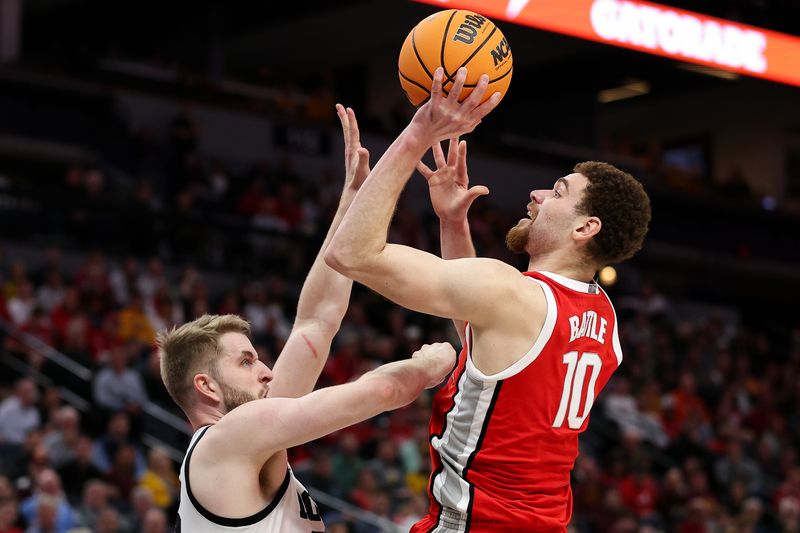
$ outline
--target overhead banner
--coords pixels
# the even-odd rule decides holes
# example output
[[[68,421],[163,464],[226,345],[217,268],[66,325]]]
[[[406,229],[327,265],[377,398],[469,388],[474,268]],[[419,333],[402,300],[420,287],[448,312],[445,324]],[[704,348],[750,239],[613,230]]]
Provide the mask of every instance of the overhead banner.
[[[506,21],[612,45],[793,85],[800,86],[800,38],[794,36],[645,1],[635,0],[413,0],[446,9],[453,8],[473,10],[492,19]]]

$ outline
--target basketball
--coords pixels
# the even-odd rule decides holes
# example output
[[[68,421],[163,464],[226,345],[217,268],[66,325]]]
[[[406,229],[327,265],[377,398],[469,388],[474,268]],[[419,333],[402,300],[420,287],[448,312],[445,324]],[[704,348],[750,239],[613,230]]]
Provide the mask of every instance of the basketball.
[[[415,26],[405,40],[399,56],[398,72],[401,85],[410,102],[417,107],[429,100],[432,77],[436,69],[441,66],[444,70],[443,91],[445,96],[452,86],[458,69],[462,67],[468,68],[468,75],[459,100],[465,99],[476,85],[482,73],[489,75],[490,82],[482,101],[486,101],[495,91],[504,96],[509,86],[513,68],[512,54],[506,38],[493,22],[481,15],[470,11],[451,9],[432,14]]]

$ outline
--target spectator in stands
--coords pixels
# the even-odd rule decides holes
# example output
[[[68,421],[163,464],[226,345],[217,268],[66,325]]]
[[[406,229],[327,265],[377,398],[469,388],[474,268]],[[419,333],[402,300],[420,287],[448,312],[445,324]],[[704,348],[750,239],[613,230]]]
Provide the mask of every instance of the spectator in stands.
[[[115,454],[110,468],[106,473],[105,478],[114,490],[115,498],[116,502],[122,506],[127,506],[132,492],[141,474],[137,467],[137,454],[140,453],[137,447],[131,444],[122,444],[116,448]]]
[[[2,288],[3,295],[7,302],[12,298],[17,295],[21,286],[27,283],[31,283],[28,276],[26,264],[22,261],[16,260],[10,266],[7,278],[4,282]]]
[[[753,495],[760,495],[763,487],[762,473],[757,463],[753,460],[745,455],[745,451],[741,442],[737,439],[732,439],[728,444],[728,448],[726,454],[714,463],[714,477],[719,487],[728,487],[736,481],[741,481],[745,484],[748,494]]]
[[[663,423],[668,436],[674,438],[680,434],[690,417],[697,417],[693,420],[705,426],[708,420],[708,412],[705,404],[696,391],[696,381],[694,375],[689,370],[681,373],[679,387],[664,396],[662,403],[665,409]]]
[[[375,473],[368,467],[364,467],[359,473],[358,479],[356,487],[352,490],[348,496],[350,502],[363,509],[370,511],[373,507],[373,496],[378,489],[378,485]]]
[[[84,263],[80,266],[78,271],[75,276],[74,283],[80,292],[84,297],[97,296],[101,298],[105,298],[110,295],[110,284],[106,257],[101,251],[95,250],[87,255]]]
[[[179,497],[180,486],[178,477],[173,462],[163,448],[153,447],[148,454],[148,468],[139,480],[140,486],[147,488],[152,495],[153,502],[159,507],[165,509],[169,508]]]
[[[75,459],[77,445],[80,438],[80,414],[76,409],[70,406],[62,406],[55,411],[52,427],[47,430],[43,437],[43,444],[47,450],[48,457],[53,468],[58,469]]]
[[[48,314],[57,306],[61,304],[65,296],[66,290],[61,272],[57,270],[52,270],[47,273],[47,277],[44,283],[40,285],[36,292],[36,297],[37,305]]]
[[[122,521],[119,512],[112,507],[107,507],[101,511],[97,519],[94,530],[94,533],[120,533],[126,531],[122,526]]]
[[[151,510],[158,508],[154,502],[153,494],[147,487],[140,485],[133,488],[130,493],[130,529],[137,532],[142,530],[146,519],[147,513]]]
[[[177,324],[182,324],[184,320],[183,310],[181,306],[176,305],[166,287],[160,287],[145,308],[148,318],[154,330],[159,331],[170,329]]]
[[[118,337],[124,341],[133,341],[146,345],[150,345],[154,341],[155,335],[155,331],[145,312],[144,300],[142,296],[139,292],[133,292],[131,295],[130,303],[118,313]]]
[[[153,256],[148,260],[146,269],[139,274],[136,284],[137,292],[142,296],[144,304],[153,298],[159,289],[164,288],[169,288],[169,283],[166,277],[164,264],[158,256]]]
[[[134,478],[138,479],[144,471],[146,467],[142,453],[131,437],[131,432],[129,416],[124,412],[117,412],[111,416],[107,424],[107,431],[95,441],[92,451],[92,463],[105,475],[110,473],[118,454],[118,450],[125,446],[131,446],[134,452],[135,474]]]
[[[129,304],[132,294],[135,290],[140,268],[138,259],[134,256],[127,256],[116,266],[111,271],[109,277],[109,281],[115,304],[120,307],[124,307]]]
[[[110,489],[104,481],[97,479],[91,479],[84,485],[83,492],[83,496],[80,505],[76,508],[77,524],[95,531],[97,520],[101,512],[110,506]]]
[[[93,442],[88,436],[80,436],[75,447],[75,457],[67,462],[57,470],[63,482],[65,494],[70,502],[75,505],[81,500],[83,487],[92,479],[103,479],[103,473],[92,462],[92,458]]]
[[[35,481],[34,493],[20,503],[20,512],[29,524],[34,524],[34,531],[66,533],[70,529],[76,525],[75,513],[66,498],[62,489],[60,476],[53,469],[45,469],[39,473]]]
[[[257,344],[265,344],[271,347],[271,353],[277,353],[276,346],[284,342],[288,337],[291,327],[280,305],[274,301],[270,301],[268,290],[262,283],[253,283],[245,291],[247,303],[244,308],[244,317],[251,323],[253,342]]]
[[[38,398],[38,393],[35,382],[29,378],[21,378],[15,383],[14,393],[0,403],[0,444],[6,453],[9,448],[19,449],[25,441],[27,433],[41,426],[41,417],[36,405]]]
[[[129,360],[135,345],[126,344],[117,346],[111,349],[108,363],[99,370],[95,376],[93,386],[93,394],[94,404],[108,415],[118,411],[125,411],[132,417],[138,418],[142,414],[142,409],[148,400],[141,374],[135,370],[129,367]]]
[[[358,455],[359,442],[355,434],[350,431],[343,432],[338,440],[338,449],[332,458],[332,476],[338,491],[344,495],[348,495],[356,486],[359,474],[365,463]]]
[[[394,494],[401,495],[401,490],[404,486],[405,476],[402,465],[397,453],[397,446],[392,437],[388,436],[380,439],[377,444],[376,457],[369,462],[367,468],[371,469],[375,474],[377,483],[381,490],[386,491],[390,494]]]
[[[141,533],[167,533],[167,518],[166,514],[163,510],[156,508],[149,510],[146,514],[142,526]]]
[[[13,323],[19,327],[24,326],[29,320],[37,303],[34,292],[34,288],[31,282],[24,280],[16,287],[15,294],[8,299],[6,304],[8,312]]]

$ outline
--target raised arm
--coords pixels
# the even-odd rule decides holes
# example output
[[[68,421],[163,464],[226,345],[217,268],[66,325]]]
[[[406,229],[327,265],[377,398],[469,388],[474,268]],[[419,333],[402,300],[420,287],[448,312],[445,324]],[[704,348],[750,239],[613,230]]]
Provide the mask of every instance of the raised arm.
[[[448,96],[442,96],[441,79],[442,73],[439,68],[434,76],[431,100],[419,109],[409,125],[389,148],[368,177],[328,248],[324,258],[329,265],[351,278],[364,284],[405,307],[430,314],[478,323],[495,320],[499,317],[492,302],[515,297],[519,274],[515,269],[499,261],[484,259],[443,260],[425,252],[402,246],[386,244],[388,227],[399,196],[416,165],[428,147],[439,141],[470,132],[497,103],[499,95],[495,94],[484,104],[478,105],[487,87],[487,77],[483,76],[474,91],[460,104],[458,98],[466,76],[466,69],[461,69]]]
[[[427,181],[433,209],[440,221],[440,236],[441,258],[446,259],[454,259],[475,257],[476,253],[472,240],[467,215],[470,207],[477,197],[490,193],[486,186],[475,186],[470,188],[466,162],[467,146],[466,141],[451,138],[446,159],[440,143],[435,143],[432,148],[437,170],[433,171],[421,161],[417,163],[417,168]],[[454,320],[454,325],[463,347],[465,322],[461,320]]]
[[[451,371],[455,363],[455,352],[451,345],[443,343],[424,346],[409,359],[387,364],[365,374],[354,382],[320,389],[300,398],[269,398],[246,403],[225,415],[217,425],[220,430],[217,435],[223,436],[228,453],[256,454],[254,458],[260,462],[280,451],[318,438],[386,411],[408,405],[425,389],[439,384]]]
[[[352,280],[335,271],[324,263],[323,254],[337,228],[369,172],[369,152],[361,146],[358,125],[353,111],[337,104],[337,113],[342,125],[345,149],[345,159],[346,177],[339,205],[325,239],[304,283],[299,299],[295,323],[288,339],[273,368],[275,376],[270,387],[270,397],[300,397],[312,391],[328,356],[332,340],[339,328],[349,302]]]

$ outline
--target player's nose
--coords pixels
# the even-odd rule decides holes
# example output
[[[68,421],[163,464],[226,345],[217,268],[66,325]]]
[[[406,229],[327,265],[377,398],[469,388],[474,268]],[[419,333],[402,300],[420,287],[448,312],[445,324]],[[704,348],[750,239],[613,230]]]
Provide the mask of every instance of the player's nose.
[[[259,376],[259,382],[264,383],[269,383],[273,378],[273,373],[271,369],[267,365],[260,361],[259,362],[262,367]]]
[[[545,200],[547,191],[543,190],[533,190],[535,191],[531,191],[530,196],[531,200],[532,200],[538,204],[540,204]]]

